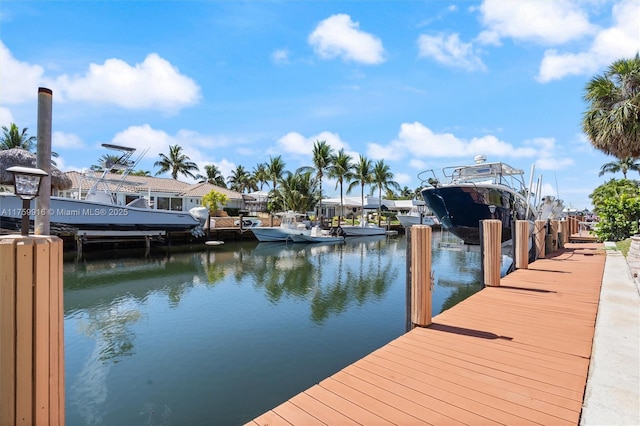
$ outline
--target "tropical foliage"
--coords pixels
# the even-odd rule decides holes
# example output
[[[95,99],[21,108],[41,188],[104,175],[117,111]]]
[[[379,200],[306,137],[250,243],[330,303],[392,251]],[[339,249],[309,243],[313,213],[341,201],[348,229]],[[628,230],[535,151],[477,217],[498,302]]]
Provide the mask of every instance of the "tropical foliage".
[[[622,172],[624,179],[627,179],[627,171],[635,171],[640,172],[640,160],[635,158],[627,157],[617,161],[607,163],[602,166],[600,171],[599,176],[602,176],[606,173],[615,173]]]
[[[595,228],[595,233],[599,240],[604,241],[620,241],[638,232],[638,221],[640,218],[640,183],[633,180],[621,179],[619,180],[613,179],[608,182],[596,188],[590,196],[594,207],[594,211],[600,219]]]
[[[328,176],[336,179],[336,190],[339,186],[340,192],[340,204],[341,208],[340,211],[342,212],[344,208],[343,191],[344,182],[349,183],[353,176],[352,168],[353,170],[352,157],[344,152],[344,149],[340,149],[337,154],[332,157],[330,166]],[[339,223],[343,219],[339,215]]]
[[[217,166],[213,164],[208,164],[204,166],[205,175],[197,175],[196,177],[200,183],[205,182],[225,188],[226,188],[226,184],[225,179],[221,172]]]
[[[242,193],[246,190],[253,190],[257,188],[253,182],[251,175],[242,165],[238,165],[235,170],[233,170],[228,178],[229,189]]]
[[[360,156],[358,163],[354,164],[353,171],[352,180],[349,185],[347,189],[347,194],[350,194],[352,190],[358,186],[362,187],[361,188],[361,204],[364,209],[364,192],[365,187],[373,182],[372,167],[371,160],[367,159],[366,157]]]
[[[2,126],[3,135],[0,138],[0,150],[17,149],[22,149],[33,152],[37,144],[37,137],[28,135],[28,128],[23,128],[21,132],[16,123],[11,123],[9,127]],[[58,153],[52,151],[50,155],[54,158],[59,157]],[[51,160],[51,164],[56,165],[55,161]]]
[[[380,224],[381,214],[381,209],[382,191],[383,189],[388,192],[392,189],[400,190],[399,184],[393,180],[394,175],[390,170],[390,166],[385,163],[384,160],[378,160],[373,167],[372,172],[372,182],[373,186],[372,190],[377,187],[378,191],[378,198],[380,202],[377,209],[378,225]]]
[[[216,191],[212,190],[202,198],[202,202],[203,206],[207,208],[211,216],[214,216],[216,212],[220,210],[228,201],[227,195]]]
[[[189,157],[182,153],[182,147],[178,145],[169,146],[169,156],[162,153],[159,154],[161,159],[154,163],[154,167],[159,167],[160,169],[156,174],[156,176],[163,173],[170,172],[173,179],[177,179],[178,175],[179,174],[196,179],[196,177],[193,172],[197,172],[199,169],[197,165],[191,161]]]
[[[318,184],[319,192],[318,198],[320,204],[319,208],[322,209],[321,202],[323,197],[322,188],[322,182],[325,172],[329,170],[334,153],[331,147],[323,139],[322,141],[316,140],[313,145],[312,156],[313,167],[304,167],[299,170],[304,172],[308,171],[311,172],[315,171],[315,178]]]
[[[291,210],[301,212],[313,211],[317,203],[318,203],[316,181],[313,177],[310,171],[305,172],[298,169],[295,173],[285,172],[283,178],[279,180],[279,189],[270,191],[270,198],[268,208],[270,212]]]
[[[21,132],[15,123],[11,123],[9,128],[2,126],[3,134],[0,140],[0,150],[4,150],[16,148],[32,151],[35,147],[38,139],[34,136],[29,136],[27,133],[28,128],[23,128]]]
[[[595,148],[620,159],[640,157],[640,55],[636,54],[635,58],[618,60],[611,64],[604,74],[596,76],[589,81],[585,88],[584,99],[588,104],[588,110],[583,114],[582,127],[584,132]]]

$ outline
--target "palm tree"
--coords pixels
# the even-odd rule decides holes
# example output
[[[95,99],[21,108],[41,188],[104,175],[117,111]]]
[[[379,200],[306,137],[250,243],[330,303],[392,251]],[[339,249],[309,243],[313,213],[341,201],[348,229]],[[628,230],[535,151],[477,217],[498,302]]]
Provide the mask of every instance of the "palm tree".
[[[32,152],[37,144],[37,138],[34,136],[29,136],[27,133],[28,128],[23,128],[21,132],[15,123],[11,123],[9,128],[2,126],[3,134],[0,140],[0,150],[6,150],[15,148],[22,149]],[[51,156],[54,158],[59,158],[59,153],[51,151]],[[56,165],[56,161],[51,161],[51,165]]]
[[[29,136],[27,133],[28,128],[23,128],[21,133],[16,123],[11,123],[9,128],[2,126],[3,134],[0,140],[0,150],[6,150],[16,148],[32,151],[38,139],[34,136]]]
[[[606,173],[616,173],[622,171],[624,178],[626,180],[628,171],[636,171],[640,172],[640,160],[635,158],[627,157],[618,161],[616,161],[607,163],[602,166],[600,171],[599,176],[602,176]]]
[[[312,161],[314,165],[313,168],[307,167],[303,167],[299,170],[304,171],[316,170],[315,177],[319,184],[319,212],[318,216],[322,224],[322,196],[323,198],[322,189],[322,180],[325,172],[330,165],[333,154],[333,150],[327,143],[325,140],[320,141],[316,140],[313,147],[312,154]]]
[[[151,172],[146,170],[137,170],[132,172],[131,171],[130,175],[135,176],[151,176]]]
[[[221,187],[226,188],[226,184],[225,179],[221,172],[217,166],[213,164],[208,164],[204,166],[205,175],[200,175],[196,176],[200,183],[205,182],[216,185]]]
[[[584,132],[595,148],[620,159],[640,157],[640,55],[636,54],[635,58],[618,60],[611,64],[605,73],[590,80],[585,89],[584,100],[589,103],[589,109],[583,114],[582,127]]]
[[[107,170],[111,171],[113,165],[118,163],[122,156],[115,154],[103,154],[98,160],[98,164],[90,166],[90,170],[96,171],[100,171]]]
[[[318,200],[314,195],[316,193],[316,180],[309,171],[305,172],[299,169],[295,173],[285,172],[282,179],[279,182],[279,188],[276,192],[275,200],[278,207],[284,210],[291,210],[301,212],[309,211],[314,208]]]
[[[242,193],[247,189],[251,189],[251,184],[250,175],[242,165],[238,165],[235,170],[233,170],[228,178],[229,188],[235,191]]]
[[[267,165],[267,174],[272,183],[272,190],[275,190],[277,186],[277,182],[282,178],[285,170],[285,164],[280,156],[274,157],[270,157],[269,163]]]
[[[343,194],[343,186],[344,182],[349,183],[352,178],[353,174],[352,172],[353,166],[351,162],[352,157],[344,152],[344,149],[340,149],[337,154],[332,157],[328,173],[328,177],[337,179],[335,189],[340,188],[340,214],[338,218],[338,224],[341,224],[341,216],[344,211]]]
[[[259,190],[262,191],[263,185],[269,182],[269,178],[268,167],[266,163],[260,163],[252,170],[252,175],[253,179],[259,187]]]
[[[354,165],[353,169],[353,173],[352,180],[347,189],[347,194],[351,193],[352,189],[359,185],[361,189],[362,219],[364,220],[364,187],[372,183],[373,182],[372,167],[371,161],[366,158],[367,157],[360,156],[359,162]]]
[[[174,180],[177,179],[178,173],[195,179],[197,177],[191,172],[200,170],[195,163],[191,162],[188,156],[182,153],[182,148],[178,145],[174,145],[169,147],[169,154],[168,156],[162,153],[160,154],[161,160],[155,162],[153,167],[160,167],[160,170],[155,175],[157,175],[171,171],[171,175]]]
[[[383,189],[387,190],[394,189],[399,190],[400,188],[399,184],[393,180],[394,174],[390,170],[390,166],[383,161],[385,160],[378,160],[375,164],[372,171],[372,182],[378,189],[378,195],[379,201],[377,210],[378,226],[380,226],[381,215],[382,193]]]

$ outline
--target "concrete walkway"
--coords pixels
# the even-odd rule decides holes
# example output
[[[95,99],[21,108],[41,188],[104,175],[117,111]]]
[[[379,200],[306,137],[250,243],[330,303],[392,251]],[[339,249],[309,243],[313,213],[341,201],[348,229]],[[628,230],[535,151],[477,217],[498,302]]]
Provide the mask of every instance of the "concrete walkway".
[[[616,251],[614,243],[604,243],[608,249],[598,311],[590,366],[580,424],[584,426],[601,425],[640,425],[640,286],[637,279],[633,278],[627,261],[620,251]]]

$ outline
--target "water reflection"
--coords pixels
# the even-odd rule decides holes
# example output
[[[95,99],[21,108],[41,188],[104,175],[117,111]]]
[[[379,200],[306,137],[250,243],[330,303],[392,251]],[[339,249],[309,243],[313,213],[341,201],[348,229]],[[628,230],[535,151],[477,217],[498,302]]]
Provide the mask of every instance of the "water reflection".
[[[67,424],[160,424],[179,417],[181,424],[240,424],[276,405],[401,334],[405,327],[406,239],[381,237],[349,238],[345,244],[230,243],[213,248],[199,247],[194,251],[143,257],[92,258],[65,263],[65,336],[67,380]],[[435,284],[433,313],[438,313],[479,289],[479,257],[469,253],[433,250],[433,265]]]

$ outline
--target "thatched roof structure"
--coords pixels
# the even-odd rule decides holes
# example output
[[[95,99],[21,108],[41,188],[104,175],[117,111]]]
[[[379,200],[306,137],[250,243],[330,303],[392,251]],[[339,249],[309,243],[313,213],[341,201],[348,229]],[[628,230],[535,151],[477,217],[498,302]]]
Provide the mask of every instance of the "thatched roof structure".
[[[14,180],[13,173],[7,172],[7,168],[14,166],[18,166],[36,168],[36,155],[29,151],[16,148],[5,150],[0,150],[0,184],[8,184],[13,185]],[[71,179],[58,169],[52,165],[50,173],[51,177],[51,187],[60,190],[72,188],[72,183]]]

